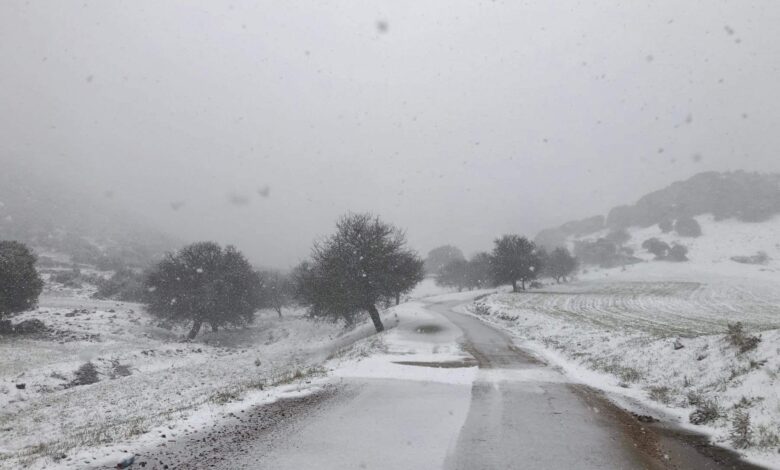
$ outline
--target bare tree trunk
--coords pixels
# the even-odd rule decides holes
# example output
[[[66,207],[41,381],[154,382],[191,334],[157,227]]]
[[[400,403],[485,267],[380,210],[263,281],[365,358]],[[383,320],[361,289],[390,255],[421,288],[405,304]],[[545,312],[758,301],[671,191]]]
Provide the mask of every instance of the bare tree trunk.
[[[524,292],[526,290],[525,285],[525,279],[521,279],[521,287]]]
[[[517,292],[517,281],[515,280],[512,281],[513,292]]]
[[[210,324],[212,332],[217,332],[219,328],[218,325],[214,324]]]
[[[276,307],[275,310],[277,311],[279,319],[280,318],[282,318],[282,308],[280,307]]]
[[[395,297],[395,305],[399,305],[400,303],[400,293],[397,293]]]
[[[374,304],[372,304],[367,307],[369,314],[377,332],[378,333],[383,331],[384,329],[379,313]]]
[[[193,325],[188,335],[188,339],[194,339],[198,333],[202,325],[202,320],[195,320]]]

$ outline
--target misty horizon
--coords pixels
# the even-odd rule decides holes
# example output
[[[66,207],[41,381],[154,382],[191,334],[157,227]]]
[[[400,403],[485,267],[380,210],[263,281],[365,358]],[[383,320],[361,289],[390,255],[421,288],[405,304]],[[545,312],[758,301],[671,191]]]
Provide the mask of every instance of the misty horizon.
[[[332,3],[316,5],[190,2],[149,5],[79,2],[8,2],[0,6],[3,64],[0,79],[1,159],[119,207],[138,212],[163,231],[184,241],[207,239],[236,245],[258,264],[288,268],[308,256],[312,240],[330,234],[337,217],[349,212],[372,212],[406,230],[411,245],[421,253],[448,242],[468,254],[485,249],[502,233],[520,233],[533,237],[539,230],[596,214],[703,171],[780,171],[777,134],[770,130],[780,117],[780,98],[772,91],[778,77],[780,7],[767,2],[762,9],[723,4],[704,8],[670,2],[650,7],[605,2],[571,9],[540,3],[515,5],[498,2],[441,4]]]

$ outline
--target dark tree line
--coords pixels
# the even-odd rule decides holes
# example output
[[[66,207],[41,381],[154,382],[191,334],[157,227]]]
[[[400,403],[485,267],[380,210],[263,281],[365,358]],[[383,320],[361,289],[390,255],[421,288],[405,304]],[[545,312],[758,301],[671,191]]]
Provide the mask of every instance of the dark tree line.
[[[476,289],[489,287],[493,285],[493,278],[491,272],[490,255],[486,253],[478,253],[468,260],[455,260],[443,266],[436,275],[435,281],[438,286],[457,288],[459,292],[465,289]]]
[[[463,259],[456,259],[441,267],[436,274],[437,285],[462,289],[484,288],[504,284],[510,284],[515,292],[519,289],[525,290],[527,284],[545,276],[553,278],[558,282],[565,281],[578,267],[578,260],[564,247],[557,248],[548,254],[544,249],[537,247],[535,243],[520,235],[504,235],[494,241],[494,247],[491,253],[479,253],[467,261]]]

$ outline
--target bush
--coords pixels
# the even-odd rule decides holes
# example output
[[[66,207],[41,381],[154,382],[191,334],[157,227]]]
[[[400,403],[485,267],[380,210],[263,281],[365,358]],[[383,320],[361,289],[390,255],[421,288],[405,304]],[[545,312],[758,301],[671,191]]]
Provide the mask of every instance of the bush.
[[[696,410],[689,415],[689,422],[696,425],[701,425],[709,423],[717,419],[721,416],[721,410],[717,403],[713,400],[696,400],[698,401]]]
[[[145,298],[146,290],[144,286],[144,281],[143,276],[130,269],[122,269],[117,271],[108,279],[101,279],[98,283],[98,288],[93,297],[99,299],[111,299],[130,302],[143,302]]]
[[[662,233],[668,233],[672,231],[673,229],[673,224],[672,220],[666,219],[665,219],[658,223],[660,229]]]
[[[13,326],[14,333],[19,334],[31,334],[42,333],[46,331],[47,329],[46,325],[39,319],[28,319],[23,321],[22,321]]]
[[[641,260],[631,255],[619,251],[615,243],[604,238],[601,238],[595,241],[575,241],[574,246],[574,253],[577,259],[584,265],[597,265],[603,268],[611,268],[641,262]]]
[[[752,433],[751,422],[749,413],[743,410],[737,410],[732,420],[732,425],[730,433],[730,439],[733,446],[739,449],[744,449],[750,447],[752,440]]]
[[[688,261],[687,254],[688,250],[685,246],[677,244],[673,244],[671,248],[670,248],[668,252],[667,259],[671,261],[680,262]]]
[[[735,256],[731,257],[731,260],[739,263],[746,264],[750,264],[763,265],[767,263],[770,259],[768,255],[762,251],[758,251],[755,255],[749,256]]]
[[[0,319],[9,314],[24,311],[35,307],[39,296],[43,288],[43,282],[35,267],[36,258],[26,245],[13,241],[0,241]]]
[[[87,385],[95,383],[99,381],[98,372],[95,366],[92,362],[88,362],[80,366],[75,373],[75,377],[70,385],[73,386]]]
[[[81,274],[80,270],[77,268],[67,271],[60,271],[53,273],[50,277],[50,281],[56,283],[61,284],[66,287],[77,288],[82,287],[82,283],[80,278]]]
[[[684,217],[677,220],[674,227],[676,233],[681,236],[688,237],[698,237],[702,235],[702,231],[700,225],[694,218],[690,217]]]
[[[751,350],[755,349],[761,341],[760,336],[749,335],[745,332],[743,324],[740,322],[732,324],[730,322],[727,326],[726,338],[729,344],[738,348],[740,353],[744,353]]]
[[[655,255],[656,259],[665,259],[669,253],[670,247],[668,244],[662,241],[657,238],[651,238],[646,240],[641,244],[642,248]]]

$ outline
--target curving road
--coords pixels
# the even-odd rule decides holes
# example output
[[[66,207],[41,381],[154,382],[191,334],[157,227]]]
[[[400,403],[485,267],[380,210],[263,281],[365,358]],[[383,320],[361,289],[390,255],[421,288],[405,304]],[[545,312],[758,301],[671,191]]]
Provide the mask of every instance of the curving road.
[[[704,456],[693,447],[662,436],[590,390],[568,383],[559,373],[515,347],[508,336],[474,318],[451,310],[461,302],[426,303],[426,321],[398,325],[407,340],[423,346],[457,336],[462,347],[475,358],[479,368],[469,382],[441,380],[449,374],[455,376],[466,370],[453,363],[446,369],[429,369],[413,379],[354,377],[335,379],[322,393],[261,408],[243,419],[233,433],[220,431],[201,440],[211,446],[208,450],[191,448],[168,461],[169,468],[334,469],[564,469],[735,468]],[[159,468],[167,459],[149,461]],[[258,429],[257,422],[273,422]],[[399,367],[422,367],[413,363]]]

